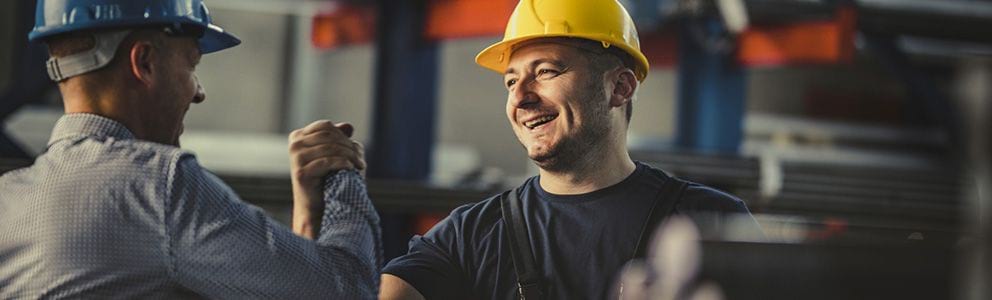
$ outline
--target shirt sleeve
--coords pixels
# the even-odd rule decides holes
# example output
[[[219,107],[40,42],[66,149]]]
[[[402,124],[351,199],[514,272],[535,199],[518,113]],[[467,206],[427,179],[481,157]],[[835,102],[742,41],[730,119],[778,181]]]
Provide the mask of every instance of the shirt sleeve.
[[[353,171],[340,171],[326,178],[324,198],[326,205],[319,237],[314,241],[294,235],[290,229],[267,216],[261,209],[244,203],[219,179],[203,170],[192,156],[183,156],[177,164],[169,188],[171,192],[165,222],[169,239],[164,248],[171,260],[169,272],[180,285],[209,298],[245,299],[254,298],[289,299],[333,298],[340,299],[373,299],[377,296],[381,255],[379,219],[367,195],[365,184],[359,174]]]
[[[466,273],[459,266],[459,253],[464,248],[459,241],[461,240],[459,232],[461,227],[462,219],[461,212],[465,207],[453,210],[449,216],[437,224],[423,236],[418,235],[413,237],[409,243],[409,251],[405,254],[390,261],[382,272],[401,278],[412,286],[427,299],[464,299],[469,298],[467,288],[471,286]]]
[[[682,200],[677,207],[677,211],[687,214],[695,223],[704,238],[735,240],[760,241],[765,239],[764,232],[747,207],[744,201],[732,195],[701,185],[692,184],[686,191]]]

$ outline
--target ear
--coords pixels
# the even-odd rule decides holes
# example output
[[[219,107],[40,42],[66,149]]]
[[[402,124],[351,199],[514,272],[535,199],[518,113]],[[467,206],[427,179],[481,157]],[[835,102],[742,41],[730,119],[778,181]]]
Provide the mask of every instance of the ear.
[[[130,61],[130,70],[135,79],[147,86],[152,84],[159,71],[154,63],[156,54],[152,44],[146,41],[137,41],[131,45],[128,57]]]
[[[620,107],[625,105],[630,102],[639,84],[632,70],[625,68],[618,68],[611,78],[613,80],[612,89],[610,96],[610,103],[611,107]]]

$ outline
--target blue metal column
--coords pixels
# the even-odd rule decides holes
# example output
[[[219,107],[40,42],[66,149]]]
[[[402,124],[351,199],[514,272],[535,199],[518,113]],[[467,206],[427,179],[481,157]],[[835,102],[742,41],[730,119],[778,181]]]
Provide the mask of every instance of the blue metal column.
[[[373,178],[420,180],[427,179],[430,173],[432,153],[435,135],[436,83],[438,65],[437,44],[423,38],[423,30],[426,19],[427,0],[392,0],[379,2],[376,46],[377,52],[373,114],[373,136],[370,147],[368,175]]]
[[[681,24],[679,41],[678,110],[676,133],[676,144],[681,148],[694,151],[737,154],[743,138],[743,118],[745,113],[746,77],[744,70],[736,61],[728,43],[723,38],[726,34],[722,24],[718,18],[703,18],[685,21]]]
[[[388,179],[419,180],[428,179],[431,169],[431,161],[435,136],[436,84],[438,64],[436,44],[423,38],[423,30],[426,18],[427,0],[387,0],[378,2],[376,49],[376,66],[373,114],[373,134],[368,153],[369,178]],[[383,253],[388,261],[407,252],[407,244],[413,234],[411,228],[415,216],[411,213],[381,212],[381,219],[383,246]]]

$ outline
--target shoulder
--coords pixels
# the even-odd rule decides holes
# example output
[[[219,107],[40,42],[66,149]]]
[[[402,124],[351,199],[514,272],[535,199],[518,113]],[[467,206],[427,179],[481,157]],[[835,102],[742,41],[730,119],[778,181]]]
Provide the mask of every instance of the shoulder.
[[[167,181],[180,158],[193,155],[175,147],[134,140],[121,140],[104,137],[82,137],[55,143],[35,161],[31,168],[51,181],[50,183],[82,184],[113,187],[125,184],[132,185],[144,183],[158,183]]]
[[[717,189],[701,184],[693,182],[688,182],[688,185],[682,197],[682,202],[678,207],[683,210],[698,211],[731,212],[748,212],[744,201],[735,196]]]
[[[490,244],[483,241],[493,237],[500,218],[499,197],[496,195],[479,202],[462,205],[452,210],[449,215],[434,226],[422,236],[414,236],[409,243],[409,251],[405,254],[388,263],[383,272],[399,276],[412,284],[422,292],[434,291],[433,287],[437,287],[432,280],[425,280],[419,275],[424,265],[429,265],[432,270],[461,274],[452,278],[459,280],[466,278],[465,268],[475,265],[467,262],[482,254],[475,250],[481,244]]]
[[[687,188],[683,193],[680,201],[678,205],[678,210],[685,212],[703,211],[710,212],[748,212],[744,201],[735,196],[715,188],[698,183],[681,179],[677,179],[687,183]],[[666,180],[670,180],[675,177],[667,174],[661,170],[646,164],[644,164],[646,170],[654,175],[657,180],[652,180],[652,185],[657,184],[658,188],[661,188]]]
[[[196,194],[226,193],[217,177],[204,170],[193,153],[174,146],[138,140],[119,140],[111,138],[87,137],[71,143],[60,145],[46,154],[52,168],[62,171],[76,180],[81,180],[90,185],[101,186],[125,186],[138,187],[142,190],[160,196],[170,195],[183,189],[192,190],[187,193]]]
[[[183,152],[176,156],[168,171],[167,192],[175,210],[181,207],[192,205],[198,209],[203,209],[207,206],[224,209],[232,207],[240,207],[244,204],[233,190],[217,176],[201,166],[194,154]]]
[[[194,154],[176,147],[141,141],[115,146],[108,155],[112,157],[122,165],[121,170],[128,170],[117,174],[121,176],[131,176],[127,174],[143,173],[143,176],[138,176],[131,180],[150,180],[164,185],[165,194],[171,194],[179,188],[200,187],[204,185],[193,183],[211,183],[217,180],[204,170]],[[213,186],[212,183],[205,186]]]
[[[479,202],[466,204],[458,207],[451,211],[448,217],[443,220],[430,230],[427,235],[431,235],[441,233],[447,233],[469,238],[489,234],[497,225],[501,219],[500,194],[496,194],[485,199]]]

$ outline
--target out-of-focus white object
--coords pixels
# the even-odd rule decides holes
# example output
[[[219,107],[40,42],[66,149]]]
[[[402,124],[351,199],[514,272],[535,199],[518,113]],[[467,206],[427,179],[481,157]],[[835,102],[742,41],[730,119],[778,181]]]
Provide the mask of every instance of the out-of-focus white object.
[[[742,0],[717,0],[716,3],[727,30],[735,35],[743,32],[748,25],[749,21],[744,3]]]
[[[480,177],[487,174],[480,169],[481,163],[480,153],[474,148],[469,145],[453,144],[442,144],[440,143],[435,145],[433,153],[433,162],[431,180],[433,183],[444,186],[454,186],[462,182],[466,177],[470,176],[474,173],[480,173]],[[488,178],[481,178],[481,180],[488,180]]]
[[[284,177],[289,175],[288,135],[276,134],[247,133],[201,131],[191,130],[181,135],[180,142],[183,149],[195,153],[199,162],[208,169],[214,172],[231,175],[270,176]]]
[[[992,125],[989,121],[992,108],[992,63],[986,59],[964,60],[959,70],[957,91],[961,116],[964,120],[964,131],[962,135],[966,138],[966,151],[961,151],[967,155],[964,166],[965,178],[972,178],[974,184],[969,186],[964,194],[964,202],[968,204],[965,214],[965,219],[970,221],[970,233],[977,238],[975,243],[968,246],[967,253],[958,265],[964,278],[961,299],[989,299],[992,295],[992,289],[988,284],[992,278],[992,223],[990,219],[992,212],[992,161],[989,154],[992,149]]]
[[[760,194],[767,205],[767,201],[777,196],[782,190],[784,178],[781,162],[775,151],[770,148],[762,152],[760,159]]]
[[[721,288],[714,283],[708,282],[704,283],[691,294],[687,299],[692,300],[722,300],[726,298],[723,293]]]
[[[676,299],[680,294],[692,281],[699,271],[701,247],[699,243],[700,235],[699,231],[690,219],[679,216],[670,216],[665,225],[655,233],[648,258],[651,267],[657,273],[658,277],[650,290],[658,299]]]
[[[64,114],[62,108],[54,108],[39,106],[25,106],[17,111],[8,118],[3,125],[3,129],[31,155],[38,155],[45,150],[49,138],[57,120]]]
[[[647,257],[647,261],[635,261],[630,263],[623,269],[618,286],[619,298],[629,300],[644,300],[648,299],[669,300],[680,299],[723,300],[722,290],[715,283],[703,283],[697,287],[696,282],[701,263],[701,255],[700,232],[693,221],[686,217],[674,215],[669,217],[662,227],[654,233]]]

